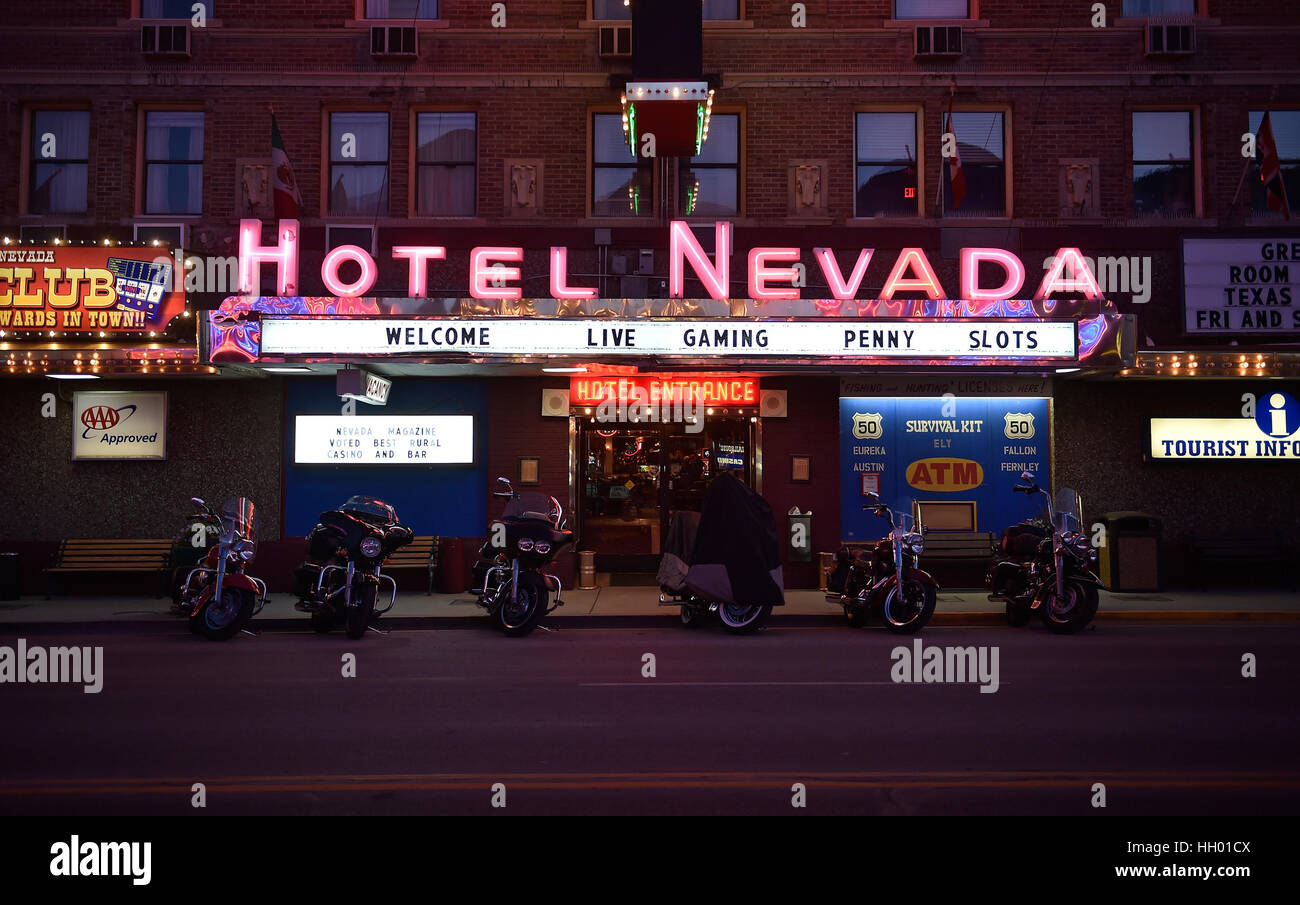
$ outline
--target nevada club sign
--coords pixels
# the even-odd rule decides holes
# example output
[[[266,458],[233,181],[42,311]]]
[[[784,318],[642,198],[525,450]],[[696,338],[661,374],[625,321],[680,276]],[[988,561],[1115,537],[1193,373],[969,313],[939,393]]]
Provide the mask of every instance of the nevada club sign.
[[[690,268],[712,299],[731,299],[732,223],[723,220],[714,224],[715,253],[711,260],[686,222],[672,221],[669,227],[669,296],[684,298],[686,269]],[[261,266],[275,267],[279,296],[298,296],[299,224],[297,220],[279,220],[277,245],[263,245],[261,220],[241,220],[238,263],[240,295],[258,295]],[[976,302],[994,302],[1021,298],[1028,272],[1020,257],[1007,250],[988,247],[968,247],[960,250],[960,299]],[[521,279],[522,246],[478,246],[470,251],[468,284],[471,297],[486,300],[522,299],[522,288],[508,284]],[[799,299],[799,290],[795,285],[800,248],[763,246],[750,249],[747,255],[748,297],[760,301]],[[322,262],[321,279],[330,294],[345,298],[364,297],[375,285],[379,273],[374,258],[359,246],[343,245],[329,251]],[[931,300],[950,298],[923,249],[909,246],[898,253],[878,298],[891,301],[897,294],[923,292]],[[1095,277],[1078,248],[1059,248],[1032,298],[1040,300],[1067,293],[1080,293],[1089,300],[1103,298]],[[815,248],[814,256],[827,284],[829,297],[839,300],[856,299],[875,249],[862,248],[847,274],[830,248]],[[393,246],[392,258],[409,262],[407,297],[427,298],[429,268],[447,257],[445,246]],[[556,299],[591,299],[597,296],[596,288],[569,285],[566,246],[550,247],[549,295]],[[340,268],[347,262],[359,266],[360,274],[349,283],[340,278]],[[993,285],[980,280],[991,268],[999,272]]]

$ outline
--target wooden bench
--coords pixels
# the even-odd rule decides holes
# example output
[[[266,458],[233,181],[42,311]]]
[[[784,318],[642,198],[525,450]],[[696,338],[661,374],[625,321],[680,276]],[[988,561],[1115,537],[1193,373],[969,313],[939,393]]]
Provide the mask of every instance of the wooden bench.
[[[437,565],[437,538],[432,536],[417,536],[411,542],[394,553],[384,563],[384,570],[414,568],[427,569],[428,579],[426,595],[432,595],[434,588],[435,573]]]
[[[57,580],[62,574],[154,573],[159,581],[159,597],[164,595],[170,574],[170,554],[172,539],[67,539],[62,541],[49,566],[44,570],[47,581],[46,599],[52,597],[57,587]]]
[[[1188,576],[1196,575],[1199,586],[1204,589],[1206,585],[1205,578],[1210,564],[1223,564],[1231,566],[1274,567],[1281,580],[1280,584],[1288,586],[1294,591],[1297,586],[1297,574],[1294,565],[1295,551],[1271,537],[1246,537],[1236,536],[1226,537],[1201,536],[1191,538],[1188,544]]]
[[[995,539],[993,534],[989,532],[959,531],[927,531],[924,538],[924,549],[920,558],[923,563],[928,560],[952,561],[957,560],[978,560],[984,563],[991,559],[995,550]]]

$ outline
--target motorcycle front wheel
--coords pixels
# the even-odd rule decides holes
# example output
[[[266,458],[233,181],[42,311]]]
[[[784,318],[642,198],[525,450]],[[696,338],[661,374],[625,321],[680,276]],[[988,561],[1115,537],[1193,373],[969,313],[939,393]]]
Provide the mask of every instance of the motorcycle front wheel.
[[[883,617],[886,628],[893,632],[903,634],[912,634],[918,632],[929,622],[935,610],[937,597],[935,586],[913,579],[906,579],[903,584],[901,596],[897,585],[890,589],[883,606]]]
[[[725,628],[730,632],[736,634],[748,634],[758,631],[766,622],[772,611],[772,605],[759,605],[731,604],[723,603],[718,606],[718,613]]]
[[[1066,581],[1064,597],[1059,597],[1054,586],[1049,588],[1040,608],[1043,621],[1049,630],[1058,634],[1070,634],[1079,632],[1090,624],[1097,611],[1099,600],[1098,590],[1094,585],[1079,581]]]
[[[224,588],[220,600],[209,599],[198,612],[191,616],[189,621],[191,631],[214,641],[228,640],[242,629],[251,618],[256,601],[255,595],[250,591],[234,588]]]
[[[353,595],[357,605],[350,607],[345,607],[345,627],[347,636],[351,639],[358,640],[364,636],[373,616],[378,589],[377,583],[370,581],[356,583],[353,588]]]
[[[532,572],[520,572],[517,592],[514,600],[510,600],[510,585],[508,580],[498,593],[499,603],[493,618],[497,628],[509,637],[520,637],[528,634],[535,628],[546,608],[548,600],[548,591],[542,578]]]

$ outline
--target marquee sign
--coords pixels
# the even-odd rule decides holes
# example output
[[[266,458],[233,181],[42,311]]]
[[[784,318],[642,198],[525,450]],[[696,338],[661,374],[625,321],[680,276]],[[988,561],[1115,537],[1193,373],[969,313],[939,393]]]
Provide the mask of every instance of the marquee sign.
[[[570,379],[570,399],[572,405],[595,406],[605,402],[624,403],[644,401],[652,405],[682,401],[705,405],[757,405],[759,401],[759,378],[716,374],[703,376],[657,375],[642,374],[638,375],[608,377],[604,376],[574,377]]]
[[[185,296],[179,280],[173,280],[173,260],[156,248],[69,246],[33,247],[0,247],[0,329],[54,330],[71,333],[82,332],[134,333],[162,331],[170,320],[184,310]]]
[[[1189,334],[1283,334],[1300,332],[1300,236],[1283,238],[1217,239],[1183,239],[1183,252],[1185,330]]]
[[[1047,320],[854,321],[825,319],[772,321],[736,318],[714,320],[473,318],[404,319],[262,318],[260,353],[273,356],[379,356],[457,353],[474,357],[541,356],[784,358],[1052,360],[1067,361],[1078,357],[1075,321]]]
[[[459,415],[387,415],[377,416],[296,415],[295,419],[294,464],[389,465],[474,464],[474,415]]]

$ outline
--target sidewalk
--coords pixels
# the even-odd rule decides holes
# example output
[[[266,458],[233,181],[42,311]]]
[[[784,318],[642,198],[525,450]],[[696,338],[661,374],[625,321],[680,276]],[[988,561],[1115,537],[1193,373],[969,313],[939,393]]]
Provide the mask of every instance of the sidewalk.
[[[1157,593],[1123,594],[1102,591],[1097,620],[1169,621],[1300,621],[1300,593],[1270,589],[1179,590]],[[179,623],[179,618],[169,612],[170,600],[129,596],[62,597],[46,600],[40,595],[29,595],[15,601],[0,601],[0,630],[45,624]],[[657,589],[649,587],[604,587],[594,590],[566,590],[565,605],[546,618],[581,625],[652,625],[678,621],[678,606],[659,606]],[[400,593],[394,609],[381,620],[404,628],[481,623],[485,615],[470,595]],[[933,624],[1005,624],[1003,605],[988,601],[982,591],[940,593]],[[798,624],[842,624],[842,609],[818,590],[793,590],[786,592],[786,606],[775,609],[773,620]],[[265,629],[306,627],[307,617],[293,609],[294,598],[285,593],[272,593],[256,621]]]

